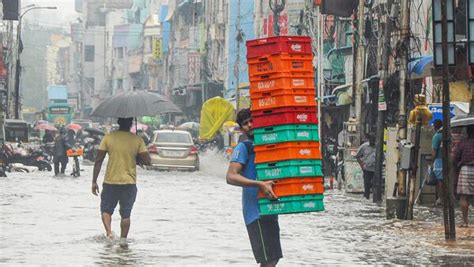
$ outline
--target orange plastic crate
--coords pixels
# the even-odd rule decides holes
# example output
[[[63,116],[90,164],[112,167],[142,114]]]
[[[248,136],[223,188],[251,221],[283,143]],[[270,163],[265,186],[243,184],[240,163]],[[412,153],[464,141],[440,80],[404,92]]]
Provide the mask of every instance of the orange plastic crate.
[[[76,149],[68,149],[66,152],[66,153],[68,157],[81,156],[83,155],[83,148],[80,148]]]
[[[252,58],[259,57],[264,55],[273,54],[288,53],[307,54],[312,55],[311,38],[307,36],[276,36],[251,40],[246,42],[247,52],[247,58]]]
[[[321,155],[320,146],[320,142],[286,142],[282,143],[258,146],[253,147],[256,155],[255,163],[261,163],[277,161],[297,159],[322,159]]]
[[[249,66],[249,76],[251,77],[257,75],[279,72],[303,71],[308,72],[313,72],[312,55],[296,54],[280,54],[278,55],[271,55],[250,59],[249,58],[247,62]]]
[[[251,105],[251,109],[252,111],[277,108],[299,106],[312,107],[316,106],[315,95],[315,89],[297,89],[289,90],[281,89],[273,91],[265,92],[253,92],[250,96],[252,104]]]
[[[268,91],[280,89],[292,89],[299,88],[297,89],[305,88],[303,89],[315,88],[314,83],[314,72],[280,72],[276,73],[271,73],[262,75],[250,76],[250,93],[258,91]]]
[[[296,195],[319,194],[324,194],[324,185],[322,177],[307,177],[305,178],[289,178],[274,180],[273,191],[277,197],[292,196]],[[264,192],[258,191],[258,198],[264,198],[265,196]]]

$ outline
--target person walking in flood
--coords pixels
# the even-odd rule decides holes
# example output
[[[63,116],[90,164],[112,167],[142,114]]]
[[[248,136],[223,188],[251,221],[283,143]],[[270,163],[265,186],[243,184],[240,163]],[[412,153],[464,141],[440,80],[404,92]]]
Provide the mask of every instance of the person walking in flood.
[[[258,190],[262,191],[268,199],[276,200],[277,198],[272,189],[273,181],[257,181],[256,178],[255,154],[253,150],[253,136],[252,121],[250,109],[242,109],[237,115],[236,121],[248,139],[239,143],[235,148],[230,162],[226,177],[226,182],[231,185],[243,187],[242,198],[244,219],[247,229],[253,253],[256,260],[261,266],[275,266],[282,257],[282,249],[281,249],[278,218],[276,215],[268,216],[260,216],[257,196]]]
[[[433,160],[432,169],[433,174],[435,177],[437,182],[436,187],[438,197],[436,201],[435,205],[439,205],[442,203],[441,198],[442,191],[443,185],[443,172],[442,149],[442,133],[441,129],[443,124],[441,120],[438,119],[433,121],[433,126],[435,133],[432,138],[432,156]]]
[[[363,171],[364,187],[364,197],[369,200],[372,187],[372,184],[375,171],[375,137],[372,135],[368,135],[368,141],[362,144],[358,149],[356,156],[356,158]]]
[[[119,211],[121,217],[121,221],[120,225],[121,229],[120,239],[126,239],[129,231],[131,222],[130,218],[132,209],[137,196],[136,177],[136,170],[137,160],[146,165],[150,165],[150,158],[143,141],[140,137],[129,132],[133,122],[133,118],[119,118],[117,122],[119,126],[118,130],[106,135],[102,140],[99,146],[94,166],[92,182],[92,193],[97,196],[99,192],[99,188],[97,181],[105,155],[109,155],[107,167],[102,187],[100,208],[102,221],[106,232],[106,237],[111,239],[113,238],[111,225],[112,215],[117,205],[121,205]]]
[[[468,213],[470,198],[474,196],[474,125],[470,125],[467,129],[468,138],[462,142],[457,145],[454,154],[454,158],[453,162],[454,166],[458,167],[459,171],[457,190],[458,195],[460,195],[460,204],[462,215],[462,223],[459,227],[468,227]]]
[[[62,128],[64,127],[60,128],[59,134],[55,137],[54,142],[54,153],[53,157],[54,169],[55,176],[62,175],[64,175],[66,167],[67,167],[68,159],[67,153],[66,151],[70,148],[70,144],[67,141],[66,132],[64,128]],[[60,166],[61,164],[61,168],[60,170]]]

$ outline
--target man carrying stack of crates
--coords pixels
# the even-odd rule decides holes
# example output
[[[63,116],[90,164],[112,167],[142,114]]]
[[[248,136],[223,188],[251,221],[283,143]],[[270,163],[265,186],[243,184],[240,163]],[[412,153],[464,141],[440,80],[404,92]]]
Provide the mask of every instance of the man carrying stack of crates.
[[[323,196],[324,189],[319,139],[312,59],[311,41],[309,37],[295,36],[279,36],[247,41],[247,58],[249,67],[251,110],[241,110],[237,116],[237,122],[250,139],[238,144],[233,154],[227,175],[227,183],[243,187],[243,207],[244,217],[255,258],[263,266],[274,266],[282,256],[279,235],[278,214],[324,211]]]

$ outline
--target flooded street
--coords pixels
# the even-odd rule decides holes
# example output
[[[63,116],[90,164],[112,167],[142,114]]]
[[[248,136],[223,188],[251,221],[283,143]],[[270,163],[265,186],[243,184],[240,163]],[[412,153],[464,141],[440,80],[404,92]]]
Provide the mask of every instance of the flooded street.
[[[226,162],[215,156],[202,156],[201,161],[201,171],[196,173],[184,172],[153,172],[140,169],[138,177],[138,195],[133,212],[128,248],[121,248],[118,243],[105,240],[99,209],[99,198],[90,193],[92,166],[85,166],[81,178],[54,178],[51,173],[8,173],[8,178],[1,178],[0,227],[0,264],[69,264],[92,265],[96,264],[167,265],[236,265],[251,266],[255,264],[241,213],[241,189],[225,184]],[[386,221],[384,207],[363,199],[361,195],[346,194],[335,190],[326,192],[326,211],[322,213],[301,214],[280,216],[280,223],[284,258],[280,262],[280,266],[294,266],[324,264],[467,264],[474,262],[474,239],[472,228],[468,230],[457,228],[458,240],[454,243],[445,243],[441,208],[416,208],[415,213],[416,221]],[[117,209],[113,219],[113,232],[119,236],[119,215]],[[473,224],[472,209],[469,221]]]

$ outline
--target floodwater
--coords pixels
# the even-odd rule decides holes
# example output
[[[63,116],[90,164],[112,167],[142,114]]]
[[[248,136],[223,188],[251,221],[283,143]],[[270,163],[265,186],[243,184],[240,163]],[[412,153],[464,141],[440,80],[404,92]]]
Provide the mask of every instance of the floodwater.
[[[196,173],[184,172],[158,172],[139,170],[138,185],[138,195],[132,215],[132,223],[127,246],[121,246],[118,241],[109,241],[105,239],[99,211],[99,198],[90,193],[92,166],[85,166],[80,178],[64,177],[55,179],[51,173],[8,173],[8,178],[0,178],[0,265],[25,264],[130,265],[191,266],[202,265],[223,266],[232,265],[251,266],[255,264],[241,213],[240,188],[230,186],[225,183],[226,162],[217,155],[203,155],[201,159],[201,171]],[[458,241],[445,243],[441,208],[416,207],[414,221],[385,220],[384,205],[377,205],[363,199],[361,195],[346,194],[336,190],[326,192],[326,212],[280,216],[281,239],[284,257],[280,262],[280,266],[295,266],[329,264],[441,264],[469,265],[474,262],[474,230],[457,228]],[[113,217],[113,229],[116,236],[120,234],[118,210]],[[474,227],[472,214],[469,220]]]

